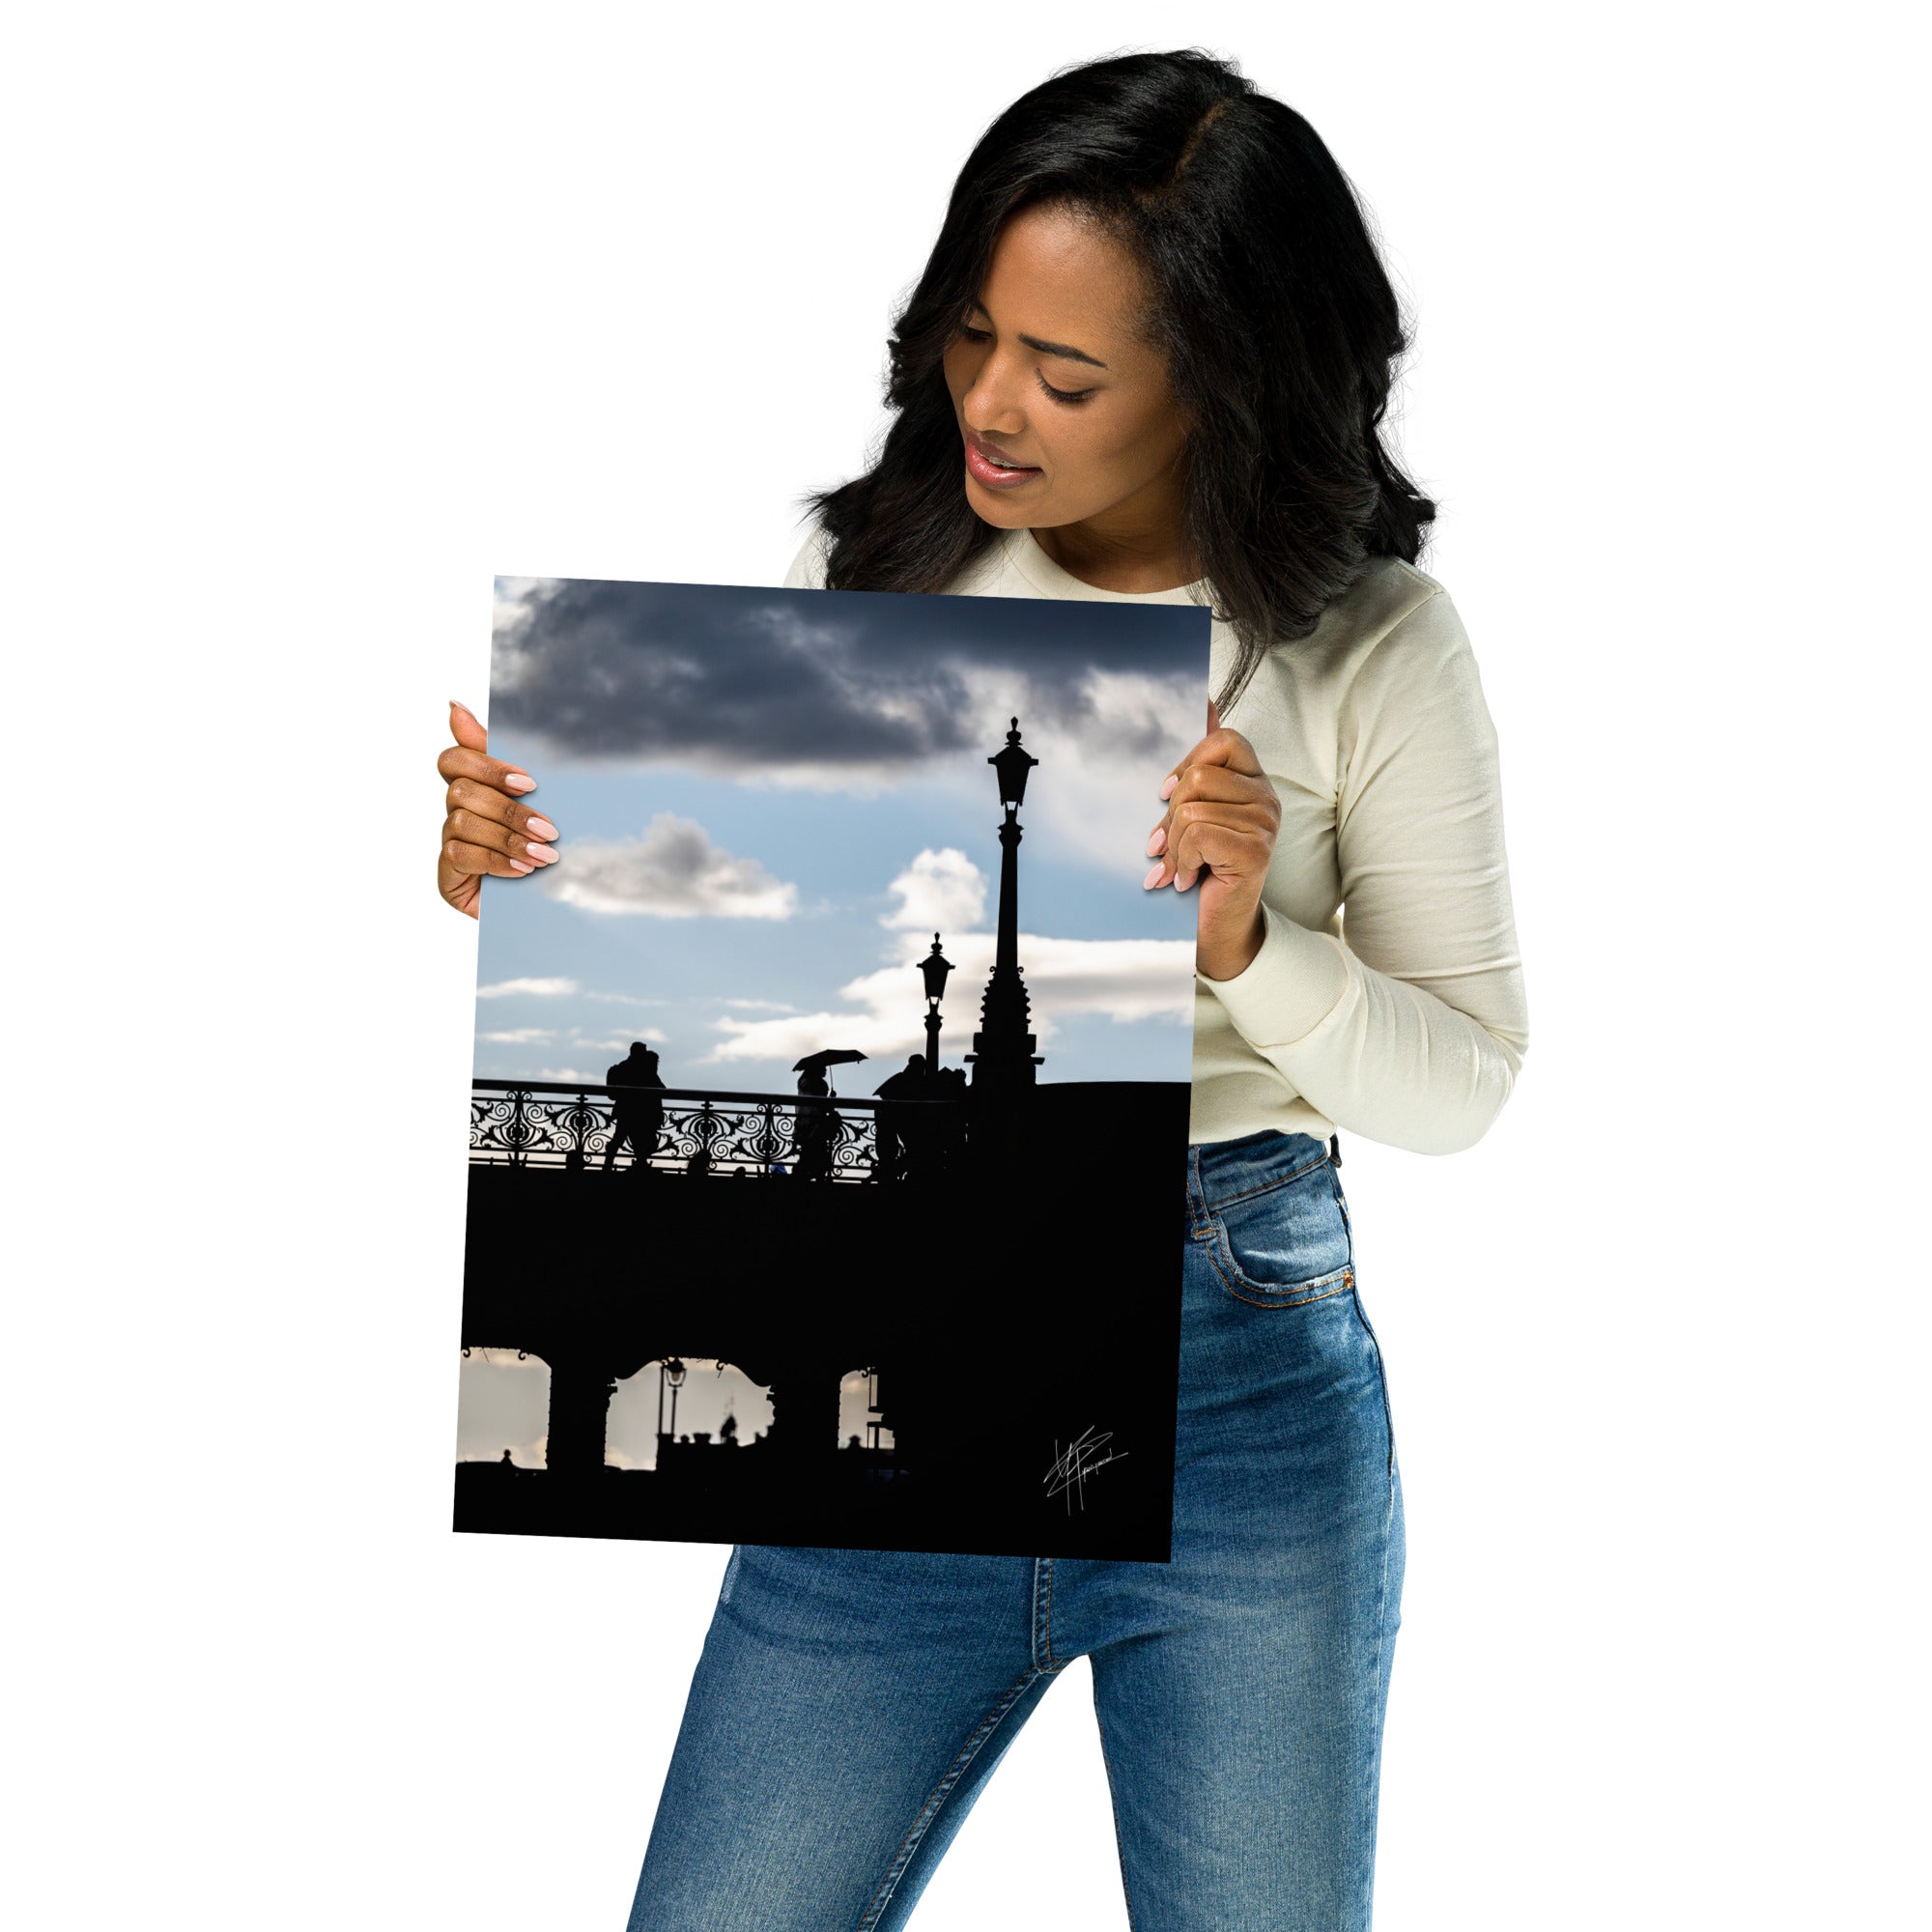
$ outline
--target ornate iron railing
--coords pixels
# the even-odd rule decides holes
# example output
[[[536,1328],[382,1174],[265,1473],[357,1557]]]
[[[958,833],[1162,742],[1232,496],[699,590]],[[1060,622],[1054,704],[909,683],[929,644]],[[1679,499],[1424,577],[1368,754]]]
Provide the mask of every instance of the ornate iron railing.
[[[478,1078],[472,1081],[469,1143],[471,1163],[594,1172],[650,1171],[724,1179],[787,1179],[841,1182],[881,1182],[923,1178],[949,1169],[963,1144],[965,1108],[960,1101],[753,1094]]]

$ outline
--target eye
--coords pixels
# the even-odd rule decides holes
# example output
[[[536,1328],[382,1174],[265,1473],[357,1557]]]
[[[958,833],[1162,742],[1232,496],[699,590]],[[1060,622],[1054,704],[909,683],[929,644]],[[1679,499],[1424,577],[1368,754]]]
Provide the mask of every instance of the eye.
[[[1073,391],[1064,391],[1056,388],[1046,383],[1042,376],[1038,380],[1041,388],[1048,397],[1062,404],[1072,405],[1084,402],[1094,392],[1091,390]]]
[[[1056,388],[1036,372],[1037,380],[1043,393],[1050,399],[1062,405],[1071,406],[1086,402],[1094,391],[1090,390],[1066,391]],[[975,327],[963,322],[958,325],[957,333],[963,339],[977,344],[992,340],[992,331]]]

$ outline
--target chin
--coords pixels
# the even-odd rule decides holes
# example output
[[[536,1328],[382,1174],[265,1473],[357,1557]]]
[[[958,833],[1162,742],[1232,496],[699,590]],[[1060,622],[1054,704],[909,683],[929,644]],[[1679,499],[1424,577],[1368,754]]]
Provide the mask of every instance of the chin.
[[[969,505],[981,520],[991,526],[1005,529],[1031,527],[1037,520],[1036,516],[997,492],[981,489],[969,478],[965,493]]]

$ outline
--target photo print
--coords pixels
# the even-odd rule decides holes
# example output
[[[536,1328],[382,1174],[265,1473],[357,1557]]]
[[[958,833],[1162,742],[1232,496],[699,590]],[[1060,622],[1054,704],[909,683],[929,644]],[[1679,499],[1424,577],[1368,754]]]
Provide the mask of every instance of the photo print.
[[[457,1531],[1169,1560],[1194,974],[1194,895],[1143,889],[1162,779],[1205,731],[1209,621],[1205,607],[507,578],[496,583],[489,749],[538,781],[530,801],[560,828],[557,861],[524,878],[486,880],[479,923],[454,1519]]]

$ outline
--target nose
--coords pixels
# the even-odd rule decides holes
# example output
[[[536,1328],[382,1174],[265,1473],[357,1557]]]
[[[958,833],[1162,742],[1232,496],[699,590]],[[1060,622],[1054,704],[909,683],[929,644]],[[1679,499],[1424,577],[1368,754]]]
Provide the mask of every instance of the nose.
[[[961,413],[968,429],[988,437],[1013,436],[1025,432],[1027,418],[1017,400],[1022,393],[1016,381],[1017,370],[996,350],[988,354],[978,368],[961,401]]]

